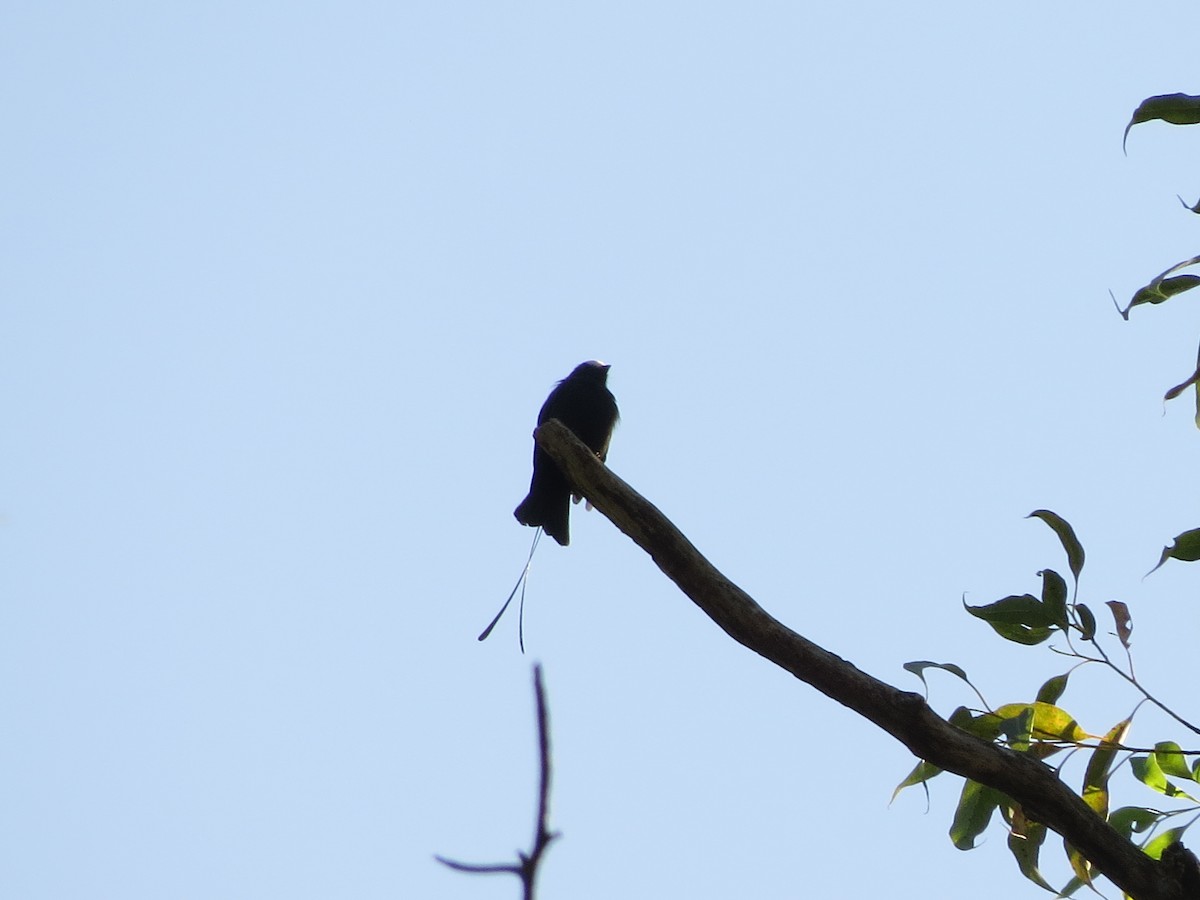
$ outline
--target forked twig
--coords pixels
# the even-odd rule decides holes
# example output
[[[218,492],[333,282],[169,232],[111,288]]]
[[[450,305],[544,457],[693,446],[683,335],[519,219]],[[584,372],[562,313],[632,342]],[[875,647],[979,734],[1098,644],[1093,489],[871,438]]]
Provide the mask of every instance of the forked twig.
[[[522,881],[524,900],[534,900],[536,878],[541,858],[551,842],[560,835],[556,832],[550,832],[547,826],[551,771],[549,736],[547,707],[540,664],[534,664],[534,675],[540,766],[540,777],[538,806],[532,851],[528,854],[517,850],[518,863],[474,864],[460,862],[439,856],[434,857],[441,863],[457,871],[486,874],[495,873],[512,873]]]

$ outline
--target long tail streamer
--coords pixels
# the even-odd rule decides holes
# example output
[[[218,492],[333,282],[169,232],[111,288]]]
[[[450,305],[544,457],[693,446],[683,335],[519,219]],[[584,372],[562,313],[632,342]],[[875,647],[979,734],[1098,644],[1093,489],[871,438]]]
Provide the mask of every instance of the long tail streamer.
[[[523,632],[523,613],[525,594],[525,589],[534,553],[543,532],[542,528],[538,527],[535,532],[527,561],[516,583],[499,611],[490,623],[478,637],[479,642],[485,640],[491,633],[510,604],[520,588],[519,615],[519,644],[522,654],[524,653]]]

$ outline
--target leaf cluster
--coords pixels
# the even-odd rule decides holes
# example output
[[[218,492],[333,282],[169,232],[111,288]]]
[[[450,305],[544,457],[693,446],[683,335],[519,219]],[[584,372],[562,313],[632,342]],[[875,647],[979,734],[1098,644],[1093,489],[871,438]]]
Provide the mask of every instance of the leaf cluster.
[[[1175,93],[1146,98],[1135,110],[1124,132],[1123,145],[1125,149],[1130,130],[1137,124],[1157,120],[1177,125],[1200,125],[1200,96]],[[1118,305],[1118,312],[1127,320],[1133,307],[1145,305],[1157,305],[1200,285],[1200,276],[1193,273],[1176,274],[1200,263],[1200,254],[1172,265],[1134,293],[1128,304],[1123,309]],[[1196,368],[1188,377],[1165,392],[1164,403],[1179,396],[1189,388],[1194,388],[1196,396],[1196,425],[1200,428],[1200,349],[1198,349]],[[1192,212],[1200,215],[1200,201],[1190,207],[1180,196],[1180,203]]]
[[[1077,661],[1072,668],[1043,682],[1034,699],[990,707],[960,665],[925,661],[910,662],[904,666],[925,682],[925,673],[932,669],[947,671],[967,683],[980,699],[982,709],[957,708],[948,718],[950,723],[982,740],[1007,746],[1010,750],[1043,761],[1061,753],[1084,754],[1085,764],[1078,796],[1124,838],[1137,842],[1146,854],[1157,860],[1200,815],[1200,804],[1180,783],[1200,784],[1200,750],[1187,750],[1168,740],[1143,750],[1125,743],[1137,709],[1100,734],[1089,732],[1060,703],[1076,667],[1099,663],[1122,677],[1142,693],[1145,701],[1153,703],[1199,734],[1199,730],[1166,708],[1137,682],[1131,655],[1132,619],[1127,605],[1119,600],[1107,602],[1115,637],[1126,654],[1126,667],[1118,666],[1102,646],[1094,611],[1076,598],[1086,555],[1070,524],[1054,512],[1039,509],[1029,516],[1041,519],[1055,532],[1066,554],[1072,581],[1070,592],[1066,580],[1053,569],[1042,569],[1040,597],[1030,594],[1010,595],[990,604],[964,607],[1006,640],[1025,645],[1037,645],[1056,635],[1063,639],[1066,649],[1051,648]],[[1042,888],[1064,897],[1093,882],[1094,869],[1076,849],[1064,841],[1064,853],[1074,875],[1061,890],[1053,888],[1040,873],[1039,859],[1048,831],[1032,812],[994,788],[966,778],[950,828],[950,838],[957,848],[970,851],[998,813],[1008,830],[1008,847],[1023,875]],[[1110,810],[1110,778],[1126,767],[1138,782],[1161,795],[1186,804],[1183,808],[1163,810],[1148,806],[1127,806]],[[1176,538],[1174,550],[1164,550],[1163,558],[1200,559],[1199,529]],[[897,787],[893,797],[906,787],[925,784],[943,770],[922,760]],[[1185,817],[1185,824],[1168,827]]]

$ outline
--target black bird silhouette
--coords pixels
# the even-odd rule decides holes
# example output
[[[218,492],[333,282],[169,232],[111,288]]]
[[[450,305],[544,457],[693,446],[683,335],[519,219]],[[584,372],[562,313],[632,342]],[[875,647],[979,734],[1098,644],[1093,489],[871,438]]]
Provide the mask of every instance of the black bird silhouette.
[[[580,364],[552,390],[541,409],[537,420],[539,425],[551,419],[557,419],[599,456],[601,460],[605,460],[612,433],[619,416],[616,401],[606,385],[609,365],[592,360]],[[533,459],[533,474],[528,495],[513,513],[519,522],[528,526],[540,526],[562,546],[569,545],[569,514],[571,491],[568,481],[547,453],[535,444]]]

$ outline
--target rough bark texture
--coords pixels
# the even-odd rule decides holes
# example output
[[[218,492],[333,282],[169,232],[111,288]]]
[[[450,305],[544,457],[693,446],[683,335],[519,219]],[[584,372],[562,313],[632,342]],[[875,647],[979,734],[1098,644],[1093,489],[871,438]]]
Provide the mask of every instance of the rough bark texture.
[[[1188,885],[1188,869],[1155,861],[1115,832],[1043,763],[966,734],[934,713],[919,694],[903,691],[862,672],[852,664],[808,640],[773,618],[740,588],[722,575],[655,506],[614,475],[585,445],[555,419],[536,429],[535,440],[558,464],[576,490],[653,558],[654,562],[702,610],[733,639],[881,727],[925,761],[1003,792],[1021,805],[1028,816],[1066,838],[1097,870],[1136,900],[1198,900]]]

